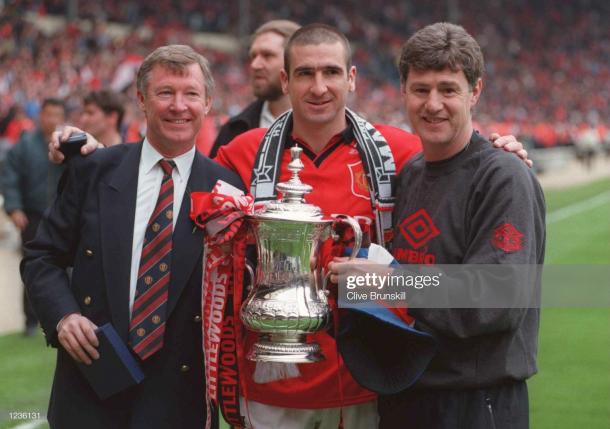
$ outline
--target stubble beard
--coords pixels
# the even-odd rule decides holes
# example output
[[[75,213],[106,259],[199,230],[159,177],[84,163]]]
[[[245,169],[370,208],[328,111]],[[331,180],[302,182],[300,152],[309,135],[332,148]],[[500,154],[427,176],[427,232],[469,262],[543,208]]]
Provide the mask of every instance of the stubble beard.
[[[256,98],[266,101],[275,101],[284,95],[283,94],[282,89],[279,83],[274,83],[266,86],[262,88],[253,87],[253,92]]]

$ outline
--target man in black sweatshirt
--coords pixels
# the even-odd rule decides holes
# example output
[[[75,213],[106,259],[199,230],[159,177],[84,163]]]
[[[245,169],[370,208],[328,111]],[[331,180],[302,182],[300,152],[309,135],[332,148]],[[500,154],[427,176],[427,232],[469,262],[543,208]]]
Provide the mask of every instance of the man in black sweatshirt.
[[[545,209],[543,193],[534,175],[519,159],[503,151],[494,150],[491,144],[474,131],[471,116],[482,90],[483,57],[479,45],[462,27],[445,23],[437,23],[426,27],[413,35],[403,47],[400,58],[401,90],[412,127],[422,140],[423,152],[404,167],[398,178],[394,216],[393,254],[402,264],[503,264],[510,269],[519,264],[538,266],[543,263],[545,240]],[[474,302],[471,308],[409,308],[409,315],[415,318],[415,328],[433,334],[438,343],[438,353],[420,379],[413,387],[395,395],[380,397],[381,428],[494,428],[519,429],[528,427],[528,398],[525,380],[537,371],[536,362],[539,310],[531,305],[526,308],[492,308],[484,302]],[[491,285],[475,275],[461,285],[465,293]],[[530,289],[535,295],[540,291],[540,277],[536,275]],[[443,292],[450,299],[455,290]]]

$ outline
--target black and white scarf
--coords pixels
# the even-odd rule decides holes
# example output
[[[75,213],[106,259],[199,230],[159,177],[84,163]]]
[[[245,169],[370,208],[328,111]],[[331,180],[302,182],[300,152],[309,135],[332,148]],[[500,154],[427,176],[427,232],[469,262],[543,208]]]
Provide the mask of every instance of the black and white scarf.
[[[375,227],[377,243],[385,247],[391,242],[392,219],[392,211],[394,204],[392,184],[396,171],[393,155],[387,142],[378,130],[371,124],[350,110],[346,108],[346,119],[352,126],[356,142],[356,146],[362,160],[367,179],[373,211],[375,216]],[[253,171],[250,191],[256,202],[263,202],[277,199],[276,186],[280,177],[282,156],[286,140],[290,135],[292,128],[292,111],[288,111],[276,119],[267,131],[258,149]]]

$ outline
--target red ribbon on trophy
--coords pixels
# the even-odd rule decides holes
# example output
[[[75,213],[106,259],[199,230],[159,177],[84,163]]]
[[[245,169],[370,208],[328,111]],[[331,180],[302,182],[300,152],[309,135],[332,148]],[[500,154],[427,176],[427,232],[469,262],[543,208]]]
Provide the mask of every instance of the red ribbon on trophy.
[[[241,346],[242,330],[239,314],[243,290],[243,275],[245,264],[245,252],[247,241],[247,231],[244,223],[245,217],[253,211],[253,198],[242,194],[239,190],[220,180],[211,192],[195,192],[191,194],[191,211],[190,216],[197,226],[205,230],[204,244],[202,297],[203,333],[203,348],[205,359],[206,395],[207,416],[206,429],[211,428],[211,416],[218,405],[225,420],[236,429],[245,427],[244,419],[241,414],[239,401],[240,385],[245,386],[240,377],[238,362],[243,358],[243,351]]]

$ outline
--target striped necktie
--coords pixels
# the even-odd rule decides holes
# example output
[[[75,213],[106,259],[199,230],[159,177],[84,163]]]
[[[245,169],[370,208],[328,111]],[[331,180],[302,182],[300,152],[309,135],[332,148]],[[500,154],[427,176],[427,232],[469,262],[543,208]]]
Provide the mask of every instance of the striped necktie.
[[[156,205],[148,223],[145,233],[130,324],[129,341],[132,349],[143,361],[163,347],[167,307],[167,303],[171,272],[172,239],[173,225],[173,203],[174,189],[172,175],[172,171],[175,166],[173,161],[160,160],[159,163],[164,173]]]

